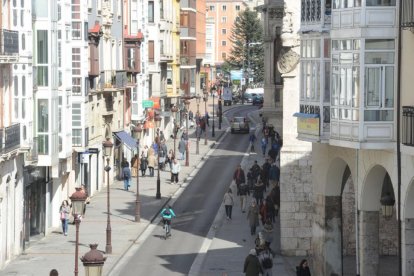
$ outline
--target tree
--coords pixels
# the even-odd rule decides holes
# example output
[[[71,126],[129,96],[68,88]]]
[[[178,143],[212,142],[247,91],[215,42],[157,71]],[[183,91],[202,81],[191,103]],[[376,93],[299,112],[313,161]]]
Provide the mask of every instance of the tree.
[[[240,12],[233,25],[230,38],[232,46],[229,57],[225,61],[224,67],[236,70],[244,69],[246,77],[253,77],[255,82],[262,82],[264,73],[264,53],[262,39],[263,28],[257,13],[258,12],[247,9],[241,12]]]

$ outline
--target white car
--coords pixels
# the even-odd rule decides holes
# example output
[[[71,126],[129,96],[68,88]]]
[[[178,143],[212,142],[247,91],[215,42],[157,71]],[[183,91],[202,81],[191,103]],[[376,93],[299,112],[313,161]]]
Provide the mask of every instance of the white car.
[[[231,121],[231,132],[232,134],[236,132],[238,132],[249,133],[250,129],[248,120],[244,117],[234,117]]]

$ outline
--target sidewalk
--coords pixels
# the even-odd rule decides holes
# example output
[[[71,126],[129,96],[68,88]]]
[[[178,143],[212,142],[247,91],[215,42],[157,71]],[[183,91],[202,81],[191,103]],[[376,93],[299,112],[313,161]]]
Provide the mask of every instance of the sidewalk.
[[[205,254],[200,254],[193,267],[190,275],[243,275],[243,268],[245,259],[251,249],[255,247],[254,242],[256,236],[251,236],[247,219],[246,214],[241,212],[239,198],[235,194],[235,204],[233,207],[232,220],[226,220],[225,215],[224,206],[222,205],[218,213],[214,224],[211,230],[210,245]],[[280,220],[278,216],[274,225],[274,240],[271,246],[277,255],[274,259],[273,275],[295,276],[295,266],[300,262],[301,257],[284,257],[280,255]],[[250,119],[256,123],[256,132],[257,140],[255,146],[256,152],[250,153],[246,153],[241,165],[246,174],[256,159],[261,167],[265,160],[261,153],[260,140],[262,136],[261,131],[261,121],[259,116],[260,110],[249,114]],[[262,225],[255,231],[258,233],[263,229]],[[250,203],[252,199],[251,195],[247,202]],[[266,189],[268,194],[270,189]]]
[[[136,178],[131,179],[131,191],[123,191],[123,182],[114,180],[110,188],[110,199],[112,242],[112,254],[108,255],[103,269],[105,275],[119,262],[123,255],[134,243],[140,235],[157,216],[162,208],[186,180],[194,169],[225,132],[227,127],[224,119],[221,131],[216,127],[216,136],[211,138],[211,128],[208,129],[208,145],[204,145],[204,136],[199,142],[199,155],[196,155],[196,142],[194,128],[189,130],[190,137],[189,166],[185,167],[185,160],[181,161],[180,183],[170,184],[170,171],[160,171],[161,187],[161,199],[155,199],[157,172],[155,170],[155,177],[139,177],[141,208],[141,223],[134,223],[136,191]],[[75,225],[69,225],[68,236],[63,236],[60,227],[39,241],[31,243],[30,247],[22,254],[0,271],[0,275],[8,275],[30,276],[49,275],[50,270],[54,268],[58,270],[59,275],[72,275],[74,271],[75,255]],[[91,199],[91,203],[87,207],[86,214],[79,227],[79,258],[89,251],[89,244],[98,243],[98,250],[104,251],[106,243],[107,213],[107,198],[106,187],[105,187]],[[84,267],[79,259],[79,276],[84,275]],[[173,149],[173,140],[171,139],[166,142],[168,149]],[[216,118],[216,126],[218,122],[218,118]]]

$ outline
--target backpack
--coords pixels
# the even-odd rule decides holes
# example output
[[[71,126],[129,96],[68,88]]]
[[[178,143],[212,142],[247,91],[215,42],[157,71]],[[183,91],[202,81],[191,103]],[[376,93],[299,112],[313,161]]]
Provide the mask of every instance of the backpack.
[[[263,259],[262,264],[263,268],[268,269],[272,268],[273,264],[273,263],[272,259],[268,256],[267,257]]]
[[[164,216],[170,216],[171,214],[172,213],[168,210],[170,209],[165,209],[163,213]]]

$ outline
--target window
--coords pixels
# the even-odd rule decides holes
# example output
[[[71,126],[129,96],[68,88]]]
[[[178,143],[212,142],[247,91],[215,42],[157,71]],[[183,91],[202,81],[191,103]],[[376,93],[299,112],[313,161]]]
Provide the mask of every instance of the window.
[[[226,53],[224,52],[222,52],[221,56],[224,61],[226,58]]]
[[[227,30],[226,29],[222,29],[222,33],[224,36],[227,32]]]
[[[301,11],[301,21],[304,22],[315,22],[320,21],[321,17],[321,5],[320,0],[302,0]]]
[[[160,42],[160,54],[163,55],[164,55],[164,41],[162,40],[158,41]]]
[[[215,6],[214,5],[210,5],[209,8],[210,11],[214,11],[215,10]]]
[[[75,146],[82,146],[82,138],[81,119],[81,104],[79,103],[72,103],[72,145]]]
[[[15,75],[13,79],[14,93],[13,98],[14,104],[13,108],[14,112],[14,119],[18,120],[19,118],[19,92],[18,77],[16,76]]]
[[[48,123],[48,100],[46,99],[38,99],[37,112],[37,123],[38,145],[38,153],[43,155],[49,153],[48,148],[48,130],[49,132]]]
[[[133,48],[127,48],[127,69],[131,70],[135,70],[135,49]]]
[[[395,41],[392,39],[387,39],[383,40],[379,39],[367,39],[365,43],[365,93],[365,106],[367,110],[365,110],[364,117],[365,121],[393,121],[394,95],[394,85],[395,71],[394,67],[395,53]]]
[[[72,48],[72,95],[81,95],[82,89],[81,67],[81,52],[80,48]]]
[[[18,12],[15,8],[13,11],[13,26],[17,27],[15,26],[17,26],[18,18]]]
[[[23,33],[21,37],[21,44],[22,50],[25,50],[25,34]]]
[[[396,1],[394,0],[366,0],[366,6],[394,6],[396,5]]]
[[[163,0],[159,0],[160,10],[160,18],[163,19],[164,19],[164,2]]]
[[[48,0],[36,0],[35,3],[35,7],[34,16],[39,17],[48,17],[48,9],[44,7],[49,7]]]
[[[240,5],[236,5],[235,8],[236,11],[240,11],[241,9],[240,10]]]
[[[154,23],[154,1],[149,1],[148,4],[148,22],[153,23]]]
[[[222,23],[226,23],[227,21],[227,17],[222,17],[221,22]]]
[[[77,40],[81,39],[81,33],[82,35],[81,28],[82,28],[81,15],[80,16],[81,9],[80,0],[72,0],[72,39],[76,39]]]
[[[40,86],[48,86],[48,31],[46,30],[37,30],[37,47],[36,49],[37,53],[36,57],[37,67],[37,85]]]
[[[222,5],[222,11],[226,11],[227,9],[226,5]]]
[[[226,46],[226,41],[224,39],[221,43],[222,46]]]
[[[206,48],[212,48],[212,42],[211,41],[207,41],[206,44]]]
[[[20,21],[21,27],[24,27],[24,10],[21,10],[20,13]]]
[[[168,66],[167,71],[167,78],[166,76],[167,81],[167,85],[172,85],[173,83],[173,71],[171,67],[172,66]]]
[[[149,62],[154,62],[154,42],[155,41],[151,40],[149,41],[148,42],[148,48]]]

